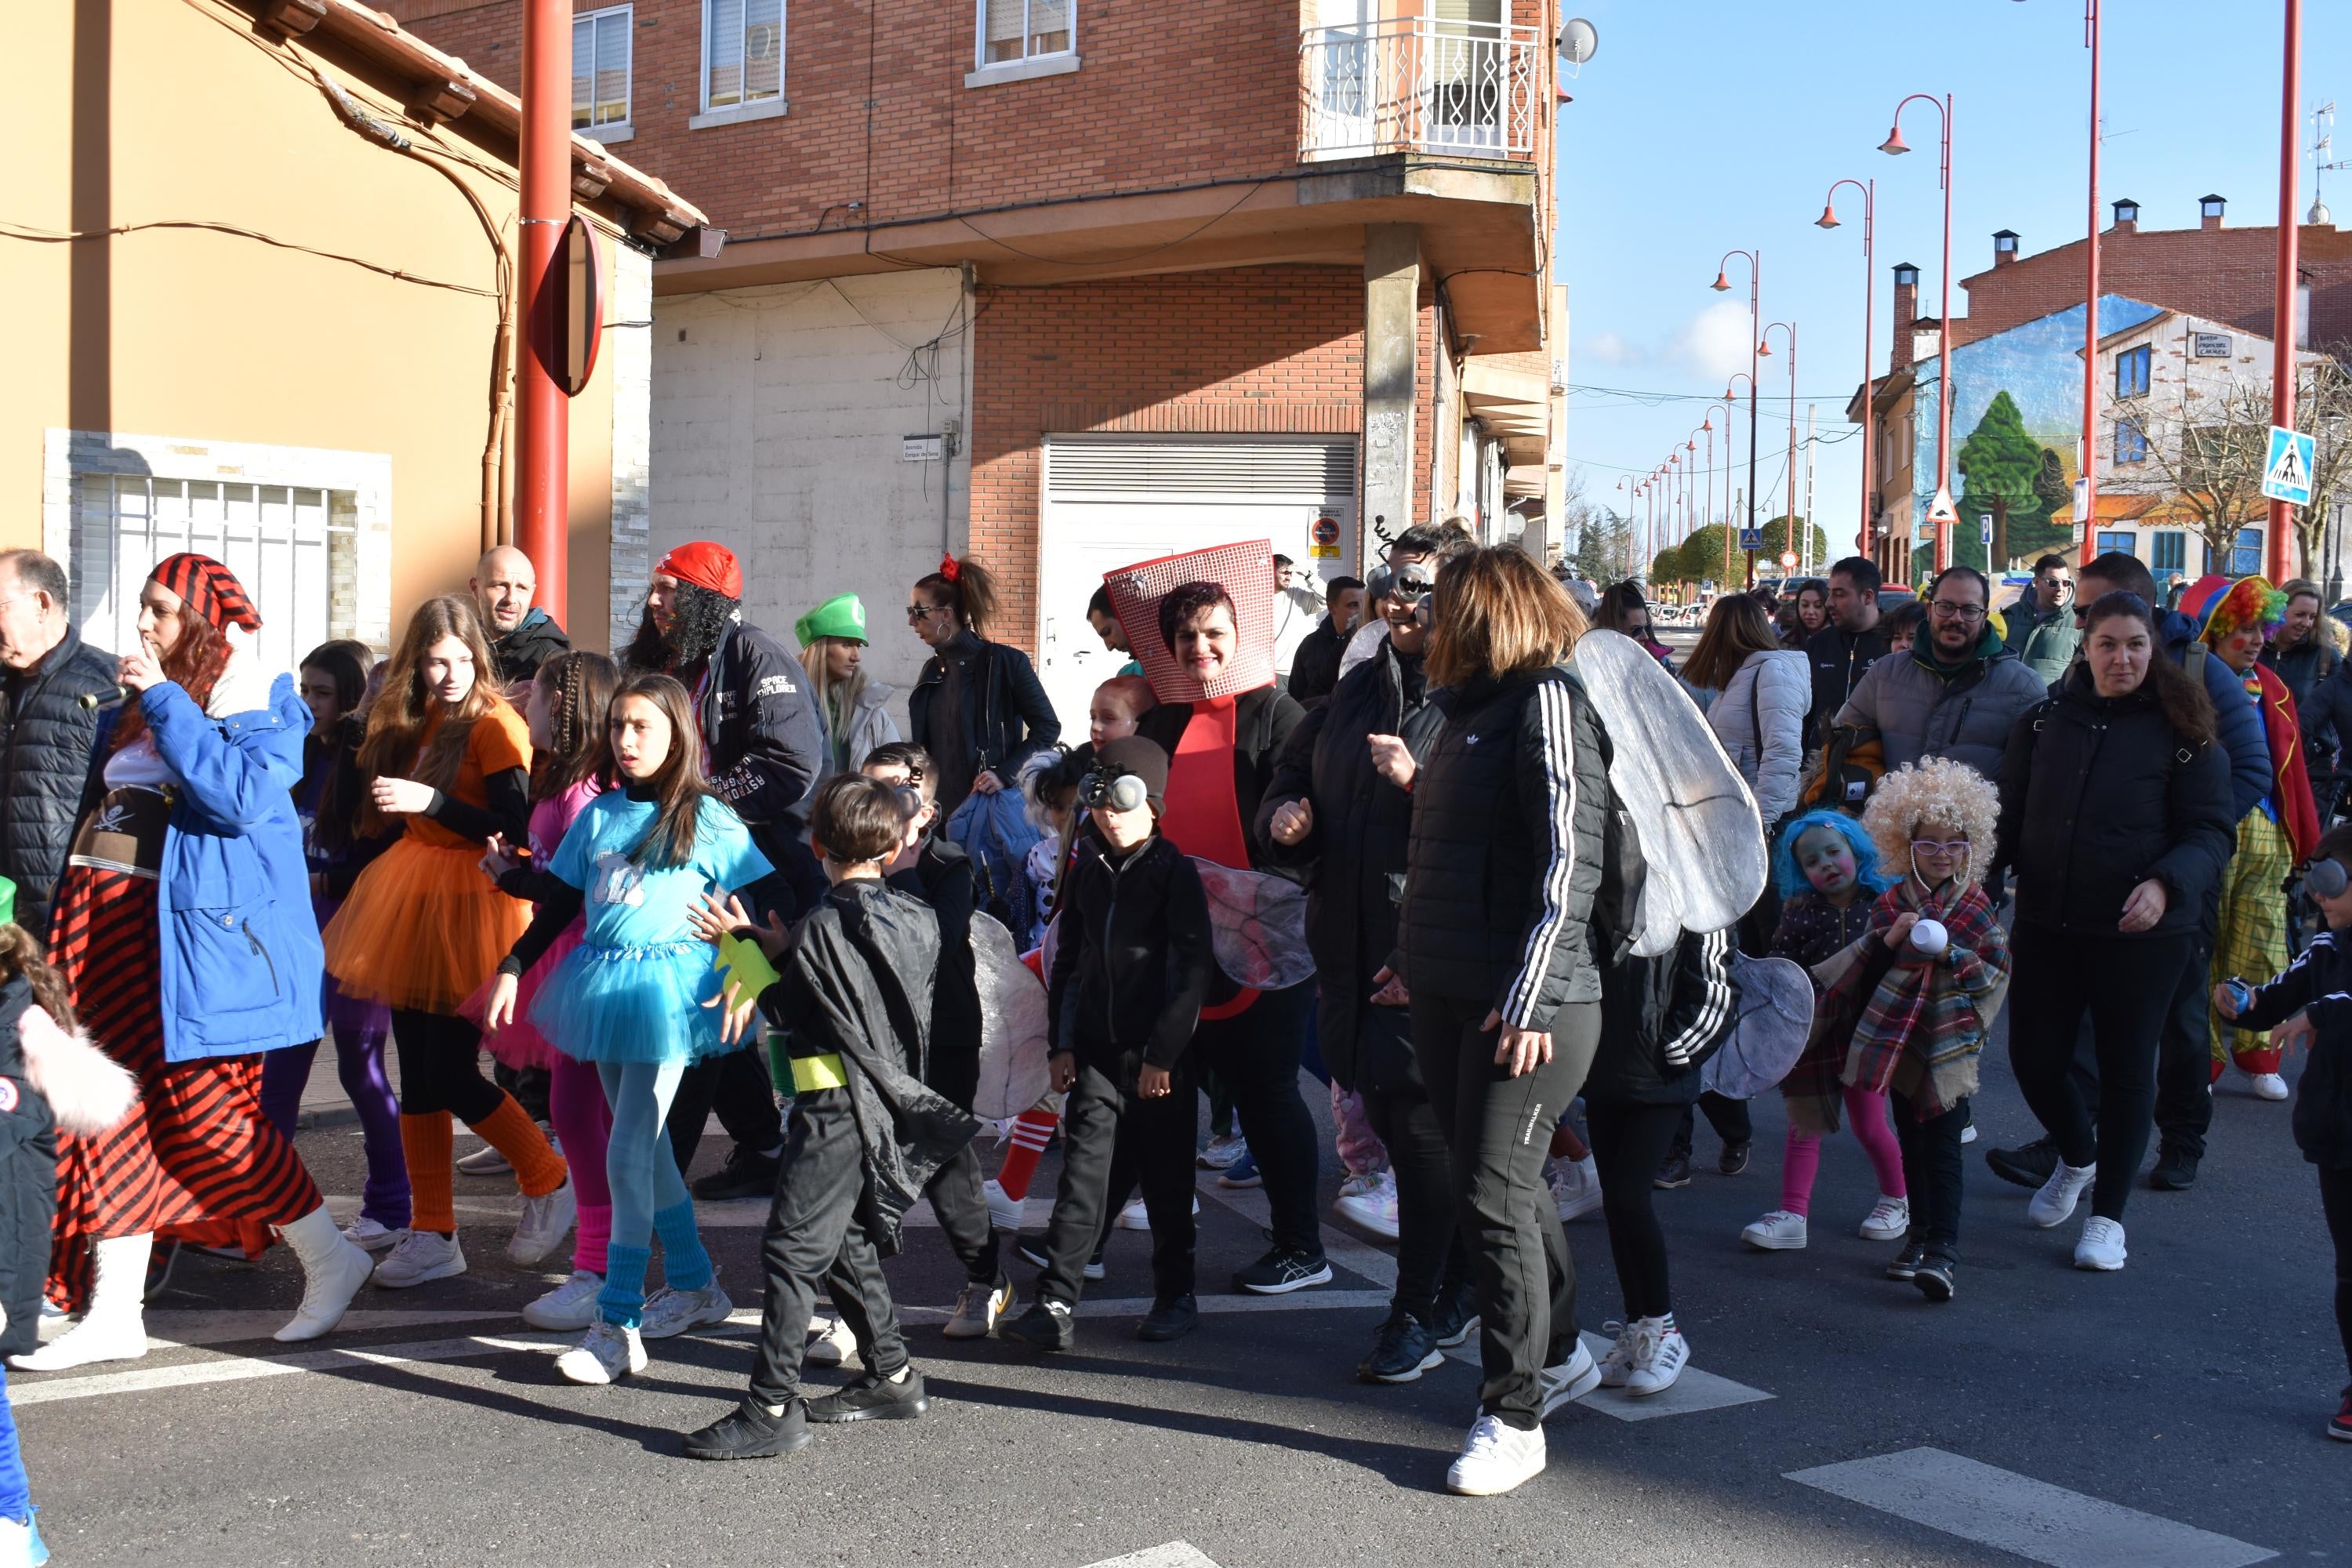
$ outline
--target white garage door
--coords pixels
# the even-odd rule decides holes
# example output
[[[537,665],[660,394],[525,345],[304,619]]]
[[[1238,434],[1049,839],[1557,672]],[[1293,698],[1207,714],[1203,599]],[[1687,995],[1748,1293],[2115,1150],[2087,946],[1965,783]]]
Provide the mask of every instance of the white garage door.
[[[1320,578],[1360,574],[1357,568],[1356,441],[1353,437],[1102,437],[1068,434],[1046,437],[1040,537],[1040,673],[1071,745],[1085,738],[1087,702],[1096,686],[1115,673],[1126,656],[1106,652],[1087,622],[1086,605],[1107,571],[1192,549],[1262,538]],[[1339,523],[1339,559],[1312,560],[1309,530],[1323,516]]]

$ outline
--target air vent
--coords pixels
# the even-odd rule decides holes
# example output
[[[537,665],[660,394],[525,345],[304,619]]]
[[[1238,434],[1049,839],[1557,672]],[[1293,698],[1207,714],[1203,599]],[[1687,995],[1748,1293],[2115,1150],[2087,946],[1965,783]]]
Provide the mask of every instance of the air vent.
[[[1055,496],[1176,496],[1292,497],[1310,500],[1352,497],[1356,489],[1354,443],[1182,441],[1098,441],[1048,438],[1046,489]]]

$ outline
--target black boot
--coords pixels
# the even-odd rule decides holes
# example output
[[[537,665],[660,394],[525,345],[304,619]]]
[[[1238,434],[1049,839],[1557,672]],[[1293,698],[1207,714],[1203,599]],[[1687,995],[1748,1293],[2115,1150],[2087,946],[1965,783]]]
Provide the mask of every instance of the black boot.
[[[1171,1342],[1190,1333],[1198,1326],[1198,1310],[1195,1297],[1187,1293],[1156,1300],[1150,1312],[1139,1322],[1135,1336],[1142,1342]]]

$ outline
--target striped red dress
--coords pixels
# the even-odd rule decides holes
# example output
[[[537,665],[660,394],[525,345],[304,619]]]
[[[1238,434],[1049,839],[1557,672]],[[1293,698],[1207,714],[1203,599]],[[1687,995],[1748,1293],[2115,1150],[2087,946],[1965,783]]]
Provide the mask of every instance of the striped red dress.
[[[88,1300],[94,1240],[175,1229],[199,1239],[219,1240],[291,1222],[320,1205],[322,1197],[290,1144],[264,1119],[258,1099],[262,1058],[258,1054],[172,1063],[165,1060],[158,990],[158,883],[127,872],[72,865],[58,886],[50,937],[50,961],[64,973],[85,1031],[139,1079],[141,1103],[118,1125],[92,1138],[58,1134],[58,1199],[47,1293],[61,1307],[73,1310]]]

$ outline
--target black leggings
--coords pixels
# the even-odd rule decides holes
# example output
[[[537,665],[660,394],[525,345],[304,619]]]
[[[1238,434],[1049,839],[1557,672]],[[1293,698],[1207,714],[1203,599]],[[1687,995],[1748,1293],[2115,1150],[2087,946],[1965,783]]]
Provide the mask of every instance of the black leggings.
[[[1448,1289],[1472,1279],[1468,1256],[1456,1232],[1452,1177],[1445,1133],[1426,1094],[1419,1089],[1389,1090],[1359,1090],[1368,1122],[1388,1152],[1398,1199],[1398,1249],[1394,1301],[1425,1324],[1433,1321],[1438,1297]]]
[[[1671,1310],[1667,1247],[1653,1205],[1654,1176],[1689,1110],[1687,1104],[1594,1100],[1588,1096],[1586,1105],[1590,1141],[1601,1183],[1611,1249],[1623,1296],[1625,1321],[1667,1315]]]
[[[2347,1363],[2347,1372],[2352,1372],[2352,1167],[2317,1167],[2323,1209],[2335,1248],[2335,1312]],[[2352,1384],[2347,1384],[2346,1394],[2352,1396]]]
[[[1286,989],[1262,993],[1248,1009],[1228,1019],[1202,1021],[1196,1030],[1190,1056],[1229,1088],[1241,1129],[1262,1175],[1275,1245],[1318,1256],[1322,1250],[1315,1201],[1319,1163],[1318,1136],[1297,1084],[1316,992],[1312,980]]]
[[[394,1008],[390,1015],[401,1077],[399,1107],[404,1115],[451,1112],[469,1126],[478,1125],[496,1112],[508,1096],[482,1075],[479,1067],[479,1030],[463,1016]]]

